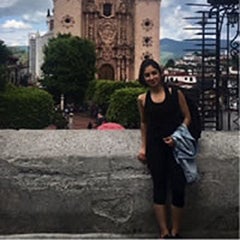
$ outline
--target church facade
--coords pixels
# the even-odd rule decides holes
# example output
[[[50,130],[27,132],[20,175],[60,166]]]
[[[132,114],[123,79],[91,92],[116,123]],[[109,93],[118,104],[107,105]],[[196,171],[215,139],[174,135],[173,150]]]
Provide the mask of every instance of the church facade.
[[[124,81],[134,80],[138,78],[138,72],[141,61],[146,58],[152,58],[158,61],[160,57],[159,41],[160,21],[160,4],[161,0],[53,0],[54,6],[53,16],[49,16],[54,37],[59,33],[69,33],[75,36],[88,39],[94,42],[96,47],[97,67],[97,78]]]

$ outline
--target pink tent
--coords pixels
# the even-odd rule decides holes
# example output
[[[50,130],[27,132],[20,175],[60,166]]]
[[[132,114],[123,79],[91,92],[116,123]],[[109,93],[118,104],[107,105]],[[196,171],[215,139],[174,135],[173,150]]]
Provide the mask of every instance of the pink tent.
[[[106,122],[108,123],[104,123],[97,127],[97,130],[124,130],[125,128],[121,125],[117,123],[111,122]]]

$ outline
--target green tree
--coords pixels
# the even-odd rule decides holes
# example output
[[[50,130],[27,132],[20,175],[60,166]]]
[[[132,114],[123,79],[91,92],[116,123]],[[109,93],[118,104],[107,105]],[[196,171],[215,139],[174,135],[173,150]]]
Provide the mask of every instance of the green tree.
[[[0,91],[3,91],[5,88],[7,80],[6,69],[7,64],[10,56],[12,55],[10,51],[4,43],[4,42],[0,40]]]
[[[165,68],[174,67],[175,65],[175,61],[173,59],[169,59],[165,65]]]
[[[42,66],[43,73],[43,77],[42,84],[44,88],[54,95],[56,101],[61,96],[59,95],[64,94],[67,102],[72,102],[76,104],[80,104],[84,99],[85,92],[87,88],[90,81],[94,79],[96,58],[95,51],[95,47],[93,43],[88,40],[66,34],[60,34],[55,38],[51,39],[47,45],[44,50],[45,58],[44,63]]]

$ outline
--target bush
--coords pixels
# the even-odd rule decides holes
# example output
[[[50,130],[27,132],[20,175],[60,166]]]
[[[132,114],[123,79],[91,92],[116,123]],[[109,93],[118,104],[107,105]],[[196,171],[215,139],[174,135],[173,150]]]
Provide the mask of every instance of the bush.
[[[137,81],[128,81],[130,82],[125,82],[124,85],[126,88],[131,88],[129,87],[134,88],[142,88],[142,85]]]
[[[120,82],[108,80],[98,80],[96,84],[95,91],[93,97],[93,102],[99,106],[103,111],[103,113],[105,113],[109,105],[110,100],[111,96],[114,92],[116,90],[124,87],[124,82]]]
[[[56,111],[55,113],[54,111],[53,120],[53,125],[55,125],[57,129],[67,129],[68,127],[68,120],[63,116],[62,112]]]
[[[122,125],[127,128],[139,128],[140,123],[140,119],[137,104],[137,99],[138,95],[146,91],[144,88],[140,87],[138,88],[130,87],[128,88],[120,89],[115,91],[112,95],[110,100],[110,104],[106,114],[107,121],[120,123]]]
[[[85,99],[89,104],[89,102],[95,104],[102,109],[104,113],[105,113],[109,105],[111,96],[117,89],[133,87],[134,88],[138,88],[142,86],[136,81],[122,82],[118,81],[104,80],[94,80],[90,82],[90,83],[86,93],[86,97]]]
[[[36,88],[20,88],[10,87],[5,92],[0,95],[0,128],[9,128],[18,129],[22,128],[33,129],[41,129],[48,126],[52,120],[54,110],[53,109],[54,103],[51,95],[44,91]]]
[[[97,83],[99,80],[93,80],[91,81],[90,81],[87,89],[85,95],[85,101],[88,102],[92,102],[94,94],[95,94]]]

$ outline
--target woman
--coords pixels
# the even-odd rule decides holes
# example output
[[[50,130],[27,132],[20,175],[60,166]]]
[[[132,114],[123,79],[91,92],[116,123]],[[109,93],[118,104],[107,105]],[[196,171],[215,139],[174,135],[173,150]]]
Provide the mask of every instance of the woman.
[[[163,82],[162,71],[158,63],[151,59],[146,59],[141,63],[139,74],[139,81],[150,89],[147,92],[138,96],[138,104],[141,122],[141,147],[137,158],[144,163],[147,163],[153,180],[153,194],[154,208],[156,219],[160,229],[160,238],[179,238],[180,225],[181,221],[184,204],[184,199],[186,180],[182,168],[176,162],[173,156],[173,150],[174,142],[171,136],[182,122],[188,126],[191,120],[189,110],[184,96],[182,92],[178,90],[178,101],[172,96],[173,92],[171,88],[167,88]],[[172,216],[172,224],[171,229],[168,228],[167,223],[167,212],[166,205],[168,182],[170,183],[172,202],[171,210]]]

